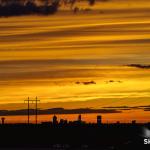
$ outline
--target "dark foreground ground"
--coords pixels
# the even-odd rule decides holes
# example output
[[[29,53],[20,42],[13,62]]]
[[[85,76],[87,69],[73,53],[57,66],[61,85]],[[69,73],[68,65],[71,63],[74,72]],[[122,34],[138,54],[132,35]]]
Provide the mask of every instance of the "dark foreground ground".
[[[150,145],[144,145],[144,139],[143,135],[142,130],[144,126],[148,129],[149,125],[142,125],[138,124],[134,125],[130,124],[124,124],[100,125],[102,126],[94,125],[62,125],[64,126],[58,125],[25,125],[0,125],[0,150],[17,150],[15,149],[22,150],[49,150],[65,150],[69,149],[74,150],[120,150],[140,149],[142,150],[146,149],[150,149]]]

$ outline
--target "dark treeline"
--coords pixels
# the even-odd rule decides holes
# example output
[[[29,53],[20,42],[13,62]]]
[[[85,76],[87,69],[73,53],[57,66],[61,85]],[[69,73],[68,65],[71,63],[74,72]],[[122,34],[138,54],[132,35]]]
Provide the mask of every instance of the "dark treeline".
[[[59,4],[60,0],[54,0],[48,1],[50,0],[45,0],[40,2],[41,5],[38,5],[37,0],[0,0],[0,16],[17,16],[21,15],[36,14],[44,14],[42,15],[55,14],[53,13],[57,12],[58,8],[59,8]]]

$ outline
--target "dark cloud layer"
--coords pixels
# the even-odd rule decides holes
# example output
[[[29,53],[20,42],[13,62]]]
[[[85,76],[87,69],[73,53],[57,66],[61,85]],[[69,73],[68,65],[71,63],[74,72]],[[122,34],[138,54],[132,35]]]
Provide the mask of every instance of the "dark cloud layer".
[[[121,111],[113,109],[114,110],[110,109],[92,109],[88,108],[72,109],[56,108],[50,108],[52,109],[38,110],[38,114],[79,114],[94,113],[121,113]],[[6,110],[0,110],[0,116],[4,116],[17,115],[27,115],[27,112],[29,111],[25,110],[14,110],[10,111]],[[30,112],[31,116],[33,113],[33,115],[35,114],[35,110],[33,109],[31,109]]]
[[[143,106],[115,106],[103,107],[101,107],[105,109],[109,109],[122,110],[131,110],[140,109],[146,111],[150,111],[150,105],[147,105]]]
[[[133,67],[143,69],[150,69],[150,65],[146,65],[138,64],[131,64],[126,66]]]

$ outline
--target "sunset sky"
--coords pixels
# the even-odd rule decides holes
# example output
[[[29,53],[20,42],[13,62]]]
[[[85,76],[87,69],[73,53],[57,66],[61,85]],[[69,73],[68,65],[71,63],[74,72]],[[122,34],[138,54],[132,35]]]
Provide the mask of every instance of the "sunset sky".
[[[0,18],[0,109],[21,109],[25,106],[24,101],[29,95],[32,99],[38,96],[41,101],[41,108],[57,107],[72,108],[99,108],[111,106],[117,107],[118,106],[141,106],[150,105],[150,68],[145,69],[141,68],[128,66],[130,64],[150,65],[150,0],[110,0],[107,2],[98,2],[93,6],[89,6],[83,2],[76,4],[82,10],[75,14],[63,5],[56,14],[48,16],[26,16],[16,17]],[[97,82],[94,84],[90,84],[86,85],[83,83],[91,81]],[[87,8],[93,9],[90,11],[82,11]],[[80,85],[75,83],[80,81]]]

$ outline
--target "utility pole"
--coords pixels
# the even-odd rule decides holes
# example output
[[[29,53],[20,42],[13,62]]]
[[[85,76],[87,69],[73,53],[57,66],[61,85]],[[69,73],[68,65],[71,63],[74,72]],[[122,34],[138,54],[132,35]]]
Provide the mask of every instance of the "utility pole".
[[[30,108],[30,100],[28,96],[28,99],[23,102],[27,102],[28,104],[28,125],[30,122],[29,123],[30,120],[30,111],[29,113],[30,109],[29,106]]]
[[[38,122],[38,102],[39,102],[41,101],[37,99],[39,98],[36,97],[35,104],[35,108],[36,114],[35,115],[36,125]]]

